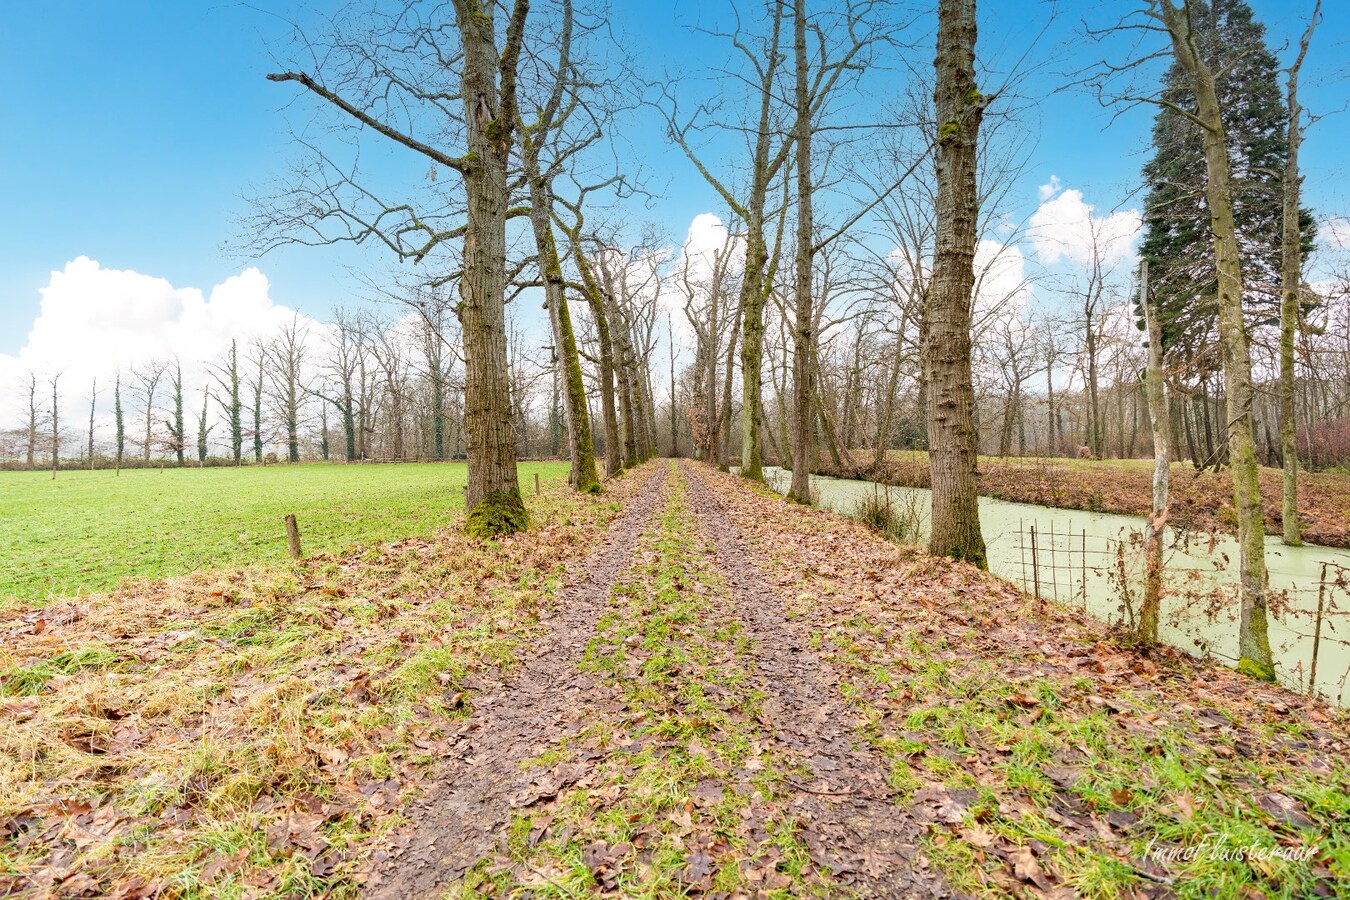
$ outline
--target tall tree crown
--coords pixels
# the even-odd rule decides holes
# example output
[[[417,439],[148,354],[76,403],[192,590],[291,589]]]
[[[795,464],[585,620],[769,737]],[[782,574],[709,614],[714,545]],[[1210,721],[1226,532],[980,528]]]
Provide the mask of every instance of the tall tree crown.
[[[1265,27],[1256,20],[1247,0],[1196,0],[1189,5],[1200,53],[1215,74],[1233,180],[1235,213],[1246,293],[1243,301],[1254,325],[1278,320],[1281,255],[1281,179],[1287,156],[1287,115],[1282,92],[1279,63],[1267,44]],[[1163,106],[1155,118],[1152,135],[1154,153],[1142,171],[1149,186],[1144,217],[1146,232],[1141,252],[1150,261],[1153,296],[1158,305],[1165,349],[1195,360],[1201,370],[1216,371],[1219,359],[1205,352],[1216,344],[1217,284],[1205,190],[1206,170],[1201,129],[1176,109]],[[1162,98],[1179,109],[1192,110],[1195,103],[1179,65],[1174,63],[1165,75]],[[1310,211],[1303,211],[1305,250],[1310,250],[1315,228]]]

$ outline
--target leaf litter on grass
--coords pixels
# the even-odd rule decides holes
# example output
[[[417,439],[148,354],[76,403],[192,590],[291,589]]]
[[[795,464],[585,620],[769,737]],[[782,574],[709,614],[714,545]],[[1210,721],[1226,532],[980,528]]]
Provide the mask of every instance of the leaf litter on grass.
[[[730,476],[699,470],[699,477],[715,489],[815,645],[839,672],[839,688],[866,722],[865,736],[888,755],[890,787],[930,821],[925,850],[959,889],[980,895],[1013,896],[1029,892],[1070,896],[1334,896],[1350,878],[1350,842],[1342,824],[1350,817],[1350,733],[1345,712],[1168,650],[1142,654],[1116,645],[1101,626],[1063,609],[1042,610],[1012,586],[968,566],[933,559],[878,539],[857,523],[781,501]],[[1230,852],[1199,852],[1222,841]]]
[[[606,496],[576,495],[560,485],[531,500],[536,527],[513,538],[485,542],[465,538],[452,518],[442,533],[274,568],[189,576],[40,608],[18,607],[0,612],[0,894],[29,891],[67,896],[259,896],[357,893],[357,855],[394,824],[406,795],[416,791],[458,716],[523,653],[567,566],[590,550],[632,489],[620,481]]]

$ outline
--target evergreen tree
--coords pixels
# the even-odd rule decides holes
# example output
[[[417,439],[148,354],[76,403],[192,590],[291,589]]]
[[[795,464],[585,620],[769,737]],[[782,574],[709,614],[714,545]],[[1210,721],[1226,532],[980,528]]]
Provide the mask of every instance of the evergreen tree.
[[[172,439],[173,448],[176,452],[178,466],[184,465],[185,459],[186,438],[184,412],[183,387],[180,362],[176,360],[172,383],[174,394],[174,416],[172,420],[165,420],[165,426]]]
[[[199,463],[204,463],[208,453],[208,438],[211,428],[207,424],[209,401],[209,387],[204,389],[202,410],[198,421],[197,444],[197,452]]]
[[[1246,293],[1243,300],[1248,328],[1278,322],[1280,295],[1282,174],[1287,156],[1287,115],[1279,75],[1279,62],[1267,47],[1265,27],[1256,21],[1247,0],[1201,0],[1189,4],[1201,53],[1214,72],[1227,137],[1233,181],[1234,207]],[[1149,260],[1153,297],[1157,303],[1164,347],[1177,361],[1187,360],[1202,378],[1221,369],[1218,354],[1209,351],[1217,345],[1217,281],[1205,188],[1206,170],[1201,130],[1177,111],[1162,107],[1153,126],[1154,157],[1143,168],[1150,189],[1145,206],[1146,235],[1140,252]],[[1165,75],[1164,98],[1182,109],[1195,106],[1183,72],[1175,62]],[[1310,212],[1302,211],[1306,249],[1310,249],[1315,227]]]
[[[123,409],[120,392],[120,371],[116,375],[114,398],[115,428],[115,464],[119,473],[124,454],[125,444],[125,426]]]

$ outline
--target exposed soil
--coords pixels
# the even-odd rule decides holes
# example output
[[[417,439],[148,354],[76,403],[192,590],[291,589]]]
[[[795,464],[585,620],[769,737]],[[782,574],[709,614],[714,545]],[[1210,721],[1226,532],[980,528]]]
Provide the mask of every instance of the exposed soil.
[[[878,750],[860,739],[854,725],[866,723],[847,707],[838,690],[839,674],[810,649],[810,631],[805,622],[788,620],[781,597],[774,591],[718,497],[689,466],[681,466],[690,482],[690,505],[701,531],[715,548],[715,562],[730,584],[734,608],[753,644],[751,681],[766,695],[762,704],[763,724],[812,775],[811,780],[796,783],[792,805],[801,811],[806,841],[815,860],[829,866],[841,883],[855,885],[868,897],[944,897],[952,894],[917,848],[925,824],[901,804],[886,783],[887,764]]]
[[[555,601],[556,614],[549,631],[535,643],[533,655],[510,681],[480,695],[474,702],[474,712],[459,729],[440,768],[428,776],[429,789],[404,809],[409,824],[394,835],[390,849],[375,852],[366,882],[368,895],[379,899],[427,896],[442,890],[488,853],[511,817],[513,808],[557,793],[569,779],[538,785],[524,762],[544,747],[577,732],[588,718],[600,714],[610,701],[597,693],[597,679],[579,669],[580,658],[608,602],[611,585],[629,566],[632,550],[662,503],[666,469],[660,466],[630,501],[598,548],[573,573]]]

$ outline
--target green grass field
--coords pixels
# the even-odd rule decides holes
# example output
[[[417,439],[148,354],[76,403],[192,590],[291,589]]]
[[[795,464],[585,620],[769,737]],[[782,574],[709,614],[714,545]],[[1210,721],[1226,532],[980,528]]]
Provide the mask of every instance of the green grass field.
[[[0,605],[112,589],[127,577],[166,577],[205,568],[228,568],[282,562],[287,554],[283,515],[296,514],[306,554],[431,534],[445,525],[449,511],[463,508],[464,463],[349,466],[320,464],[241,468],[126,470],[117,478],[111,471],[62,472],[54,482],[49,473],[0,472]],[[568,466],[560,462],[532,462],[520,464],[521,486],[532,491],[535,472],[548,481],[566,479]]]

